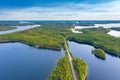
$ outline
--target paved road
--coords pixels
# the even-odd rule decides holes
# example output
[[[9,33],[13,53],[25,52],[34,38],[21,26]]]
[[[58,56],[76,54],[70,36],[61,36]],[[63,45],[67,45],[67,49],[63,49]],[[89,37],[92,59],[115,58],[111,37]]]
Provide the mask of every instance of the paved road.
[[[69,59],[72,72],[74,79],[75,80],[77,80],[77,76],[76,76],[74,68],[72,62],[72,58],[70,54],[69,49],[66,42],[66,39],[64,38],[65,45],[66,49]]]

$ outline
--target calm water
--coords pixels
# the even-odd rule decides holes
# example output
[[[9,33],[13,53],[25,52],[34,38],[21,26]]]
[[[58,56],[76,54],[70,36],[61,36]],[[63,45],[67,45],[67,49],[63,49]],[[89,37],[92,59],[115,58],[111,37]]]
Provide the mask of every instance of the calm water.
[[[95,26],[75,26],[76,29],[80,29],[89,28],[97,28],[101,26],[105,28],[112,28],[116,27],[120,28],[120,23],[111,23],[107,24],[95,24]],[[112,30],[111,30],[106,34],[108,34],[115,37],[120,37],[120,31]],[[72,32],[75,33],[81,33],[83,32],[77,31],[73,29]]]
[[[0,80],[47,80],[49,75],[56,65],[57,60],[61,57],[63,56],[63,51],[56,51],[43,49],[39,49],[32,47],[26,45],[21,43],[4,43],[0,44]]]
[[[80,44],[73,42],[68,42],[70,43],[70,47],[72,52],[74,56],[80,57],[87,61],[89,67],[89,71],[88,78],[87,80],[120,80],[120,59],[115,57],[113,57],[109,55],[107,55],[107,59],[105,61],[97,58],[93,55],[92,55],[91,51],[94,47],[88,45]]]
[[[20,31],[21,31],[33,28],[40,26],[41,25],[30,25],[26,26],[14,26],[18,28],[16,29],[4,31],[0,31],[0,34],[6,34],[15,32]]]

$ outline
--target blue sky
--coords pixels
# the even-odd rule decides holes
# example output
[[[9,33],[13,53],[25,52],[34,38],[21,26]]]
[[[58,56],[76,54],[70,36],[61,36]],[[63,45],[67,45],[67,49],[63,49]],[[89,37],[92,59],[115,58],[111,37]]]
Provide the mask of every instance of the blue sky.
[[[120,0],[0,0],[0,20],[120,20],[120,9],[119,11],[120,5]]]
[[[93,4],[106,2],[113,1],[111,0],[26,0],[28,1],[22,0],[1,0],[0,3],[0,7],[3,8],[16,8],[14,7],[21,8],[35,6],[46,6],[44,7],[49,6],[58,6],[62,4],[71,3],[71,2],[78,3],[84,3]],[[59,5],[55,5],[58,4],[59,4]]]

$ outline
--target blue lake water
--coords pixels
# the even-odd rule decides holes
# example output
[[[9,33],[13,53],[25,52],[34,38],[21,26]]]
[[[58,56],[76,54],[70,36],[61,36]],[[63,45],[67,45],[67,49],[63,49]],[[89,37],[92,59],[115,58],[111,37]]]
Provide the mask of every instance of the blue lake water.
[[[63,52],[64,51],[56,51],[44,49],[39,49],[20,43],[1,43],[0,46],[0,80],[47,80],[51,72],[55,67],[58,59],[64,55]]]
[[[87,61],[89,68],[88,76],[87,80],[120,80],[120,58],[109,56],[111,55],[107,55],[107,56],[106,60],[102,60],[95,57],[91,52],[92,48],[93,49],[95,48],[92,46],[87,45],[83,44],[79,44],[74,42],[68,42],[70,43],[70,47],[71,51],[72,52],[74,56],[83,58],[83,59]]]

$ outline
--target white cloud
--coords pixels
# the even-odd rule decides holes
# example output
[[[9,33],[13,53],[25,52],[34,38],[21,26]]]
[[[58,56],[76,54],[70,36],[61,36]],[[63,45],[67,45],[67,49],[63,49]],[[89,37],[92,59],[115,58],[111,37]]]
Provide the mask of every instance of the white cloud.
[[[65,19],[63,20],[94,20],[98,19],[103,20],[120,20],[120,9],[119,11],[120,5],[119,6],[120,2],[120,1],[113,1],[113,2],[97,4],[86,4],[76,3],[78,4],[74,3],[69,3],[61,6],[55,7],[32,7],[23,9],[19,9],[17,10],[18,9],[6,10],[1,10],[0,13],[0,19],[3,20],[29,20],[27,19],[34,20],[46,20],[50,19],[54,20],[58,19],[57,20]]]

